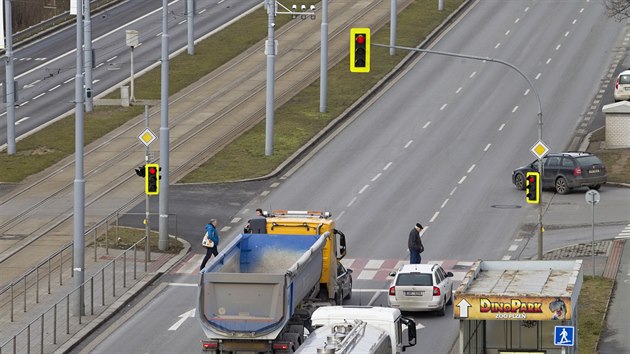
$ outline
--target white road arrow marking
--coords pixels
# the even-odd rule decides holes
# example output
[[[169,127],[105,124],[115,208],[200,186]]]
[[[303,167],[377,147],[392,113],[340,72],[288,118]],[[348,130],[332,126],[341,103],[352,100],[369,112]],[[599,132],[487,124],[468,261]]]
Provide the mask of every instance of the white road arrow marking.
[[[417,321],[416,328],[418,330],[425,328],[425,326],[418,322]]]
[[[193,309],[184,313],[178,316],[181,318],[168,329],[170,331],[174,331],[178,329],[184,322],[186,319],[195,317],[196,310],[194,307]]]
[[[467,318],[468,316],[468,308],[471,307],[471,304],[464,299],[463,299],[458,303],[457,307],[458,306],[460,310],[460,318]]]

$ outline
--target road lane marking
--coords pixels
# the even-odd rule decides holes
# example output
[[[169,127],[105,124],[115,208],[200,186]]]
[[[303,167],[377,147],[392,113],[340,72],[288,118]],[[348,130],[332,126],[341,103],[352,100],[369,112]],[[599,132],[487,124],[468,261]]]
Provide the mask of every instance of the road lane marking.
[[[392,164],[392,162],[388,162],[384,168],[383,169],[383,170],[387,170]]]
[[[358,193],[359,194],[361,194],[370,186],[366,184]]]
[[[410,140],[405,144],[404,149],[408,148],[413,142],[413,140]]]
[[[428,121],[423,127],[423,129],[426,129],[431,123],[431,121]]]
[[[463,176],[459,181],[458,184],[462,184],[465,180],[467,176]]]
[[[377,180],[381,175],[381,173],[378,173],[378,174],[374,176],[371,180],[373,182]]]
[[[476,166],[476,164],[472,164],[470,168],[468,169],[467,173],[471,173],[474,169]]]
[[[490,149],[491,144],[487,144],[487,145],[484,149],[484,151],[488,151],[489,147]]]
[[[501,125],[498,130],[501,131],[502,131],[505,126],[505,124],[501,124]]]
[[[430,218],[429,222],[434,222],[434,221],[437,217],[439,214],[439,212],[435,212],[431,219]]]
[[[444,208],[448,201],[449,201],[448,197],[447,199],[445,199],[441,206],[441,208]]]

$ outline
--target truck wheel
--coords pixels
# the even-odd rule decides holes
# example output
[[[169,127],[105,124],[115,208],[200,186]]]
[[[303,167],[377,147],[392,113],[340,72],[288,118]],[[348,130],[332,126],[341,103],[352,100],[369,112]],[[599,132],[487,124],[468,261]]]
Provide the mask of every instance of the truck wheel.
[[[302,344],[303,343],[304,335],[304,326],[298,325],[290,325],[287,333],[296,333],[298,336],[298,346]]]
[[[292,353],[299,347],[300,343],[299,334],[295,333],[284,333],[282,337],[283,340],[288,341],[292,343],[292,345],[290,348],[289,352]]]

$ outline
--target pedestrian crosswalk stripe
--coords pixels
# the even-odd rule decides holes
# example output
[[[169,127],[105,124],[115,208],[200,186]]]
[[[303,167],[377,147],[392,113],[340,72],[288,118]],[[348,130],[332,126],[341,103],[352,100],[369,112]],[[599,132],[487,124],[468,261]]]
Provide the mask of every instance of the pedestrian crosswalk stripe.
[[[380,259],[358,258],[342,258],[341,263],[348,269],[352,269],[354,280],[363,280],[382,281],[389,282],[394,278],[389,274],[399,269],[404,265],[409,263],[409,259]],[[423,263],[440,265],[447,271],[454,273],[453,281],[461,281],[470,267],[474,263],[471,261],[447,260],[423,260]],[[186,274],[198,274],[200,264],[205,254],[191,254],[174,269],[171,273]]]

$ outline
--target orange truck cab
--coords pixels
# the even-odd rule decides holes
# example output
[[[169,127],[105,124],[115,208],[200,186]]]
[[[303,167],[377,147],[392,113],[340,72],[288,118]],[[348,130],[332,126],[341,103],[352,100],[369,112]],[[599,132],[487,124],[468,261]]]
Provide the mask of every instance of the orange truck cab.
[[[275,210],[271,212],[264,212],[265,233],[270,234],[303,235],[321,235],[329,231],[330,235],[324,247],[323,252],[322,272],[320,280],[320,292],[326,290],[328,299],[333,299],[340,301],[340,294],[337,271],[338,267],[338,263],[346,254],[346,242],[345,235],[340,231],[335,228],[335,223],[329,212],[315,211],[303,211]],[[251,223],[256,220],[250,220]]]

